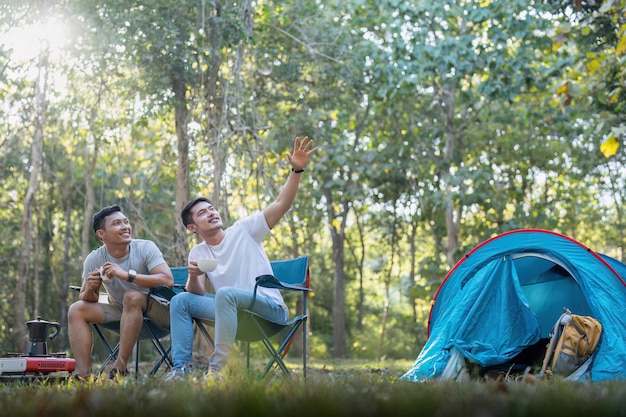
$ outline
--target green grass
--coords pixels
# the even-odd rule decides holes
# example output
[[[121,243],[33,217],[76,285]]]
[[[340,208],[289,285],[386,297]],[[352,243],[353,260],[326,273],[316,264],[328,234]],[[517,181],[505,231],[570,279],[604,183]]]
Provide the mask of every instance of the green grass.
[[[118,383],[104,379],[82,384],[68,382],[6,383],[0,386],[0,415],[9,417],[32,416],[96,417],[137,416],[161,417],[166,416],[266,416],[283,417],[334,416],[478,416],[626,416],[626,382],[583,384],[555,380],[526,383],[517,381],[456,383],[448,382],[411,383],[397,380],[409,366],[410,362],[390,362],[330,361],[311,363],[305,383],[300,370],[288,379],[276,374],[260,381],[242,369],[232,369],[223,382],[211,383],[189,380],[167,383],[158,378],[128,378]]]

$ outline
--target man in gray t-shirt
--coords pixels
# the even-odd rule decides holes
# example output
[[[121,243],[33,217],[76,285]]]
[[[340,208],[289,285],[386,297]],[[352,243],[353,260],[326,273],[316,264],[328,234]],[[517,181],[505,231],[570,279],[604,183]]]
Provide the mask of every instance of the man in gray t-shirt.
[[[144,314],[163,327],[169,327],[169,308],[148,295],[150,289],[158,285],[173,286],[173,275],[158,247],[151,241],[132,238],[132,228],[127,217],[122,213],[119,206],[114,205],[101,210],[93,216],[93,230],[103,244],[88,255],[84,262],[79,300],[70,306],[68,312],[68,322],[69,340],[76,363],[76,378],[87,378],[91,371],[91,357],[93,342],[90,324],[120,321],[120,348],[110,376],[127,374],[127,364],[130,354],[142,328]],[[103,285],[109,297],[101,299],[100,290]]]

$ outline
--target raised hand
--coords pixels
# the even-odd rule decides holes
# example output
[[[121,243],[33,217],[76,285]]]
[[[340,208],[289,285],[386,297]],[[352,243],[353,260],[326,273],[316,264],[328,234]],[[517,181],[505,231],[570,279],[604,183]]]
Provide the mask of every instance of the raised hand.
[[[291,155],[287,154],[287,158],[293,169],[297,171],[303,169],[307,165],[310,155],[318,149],[317,147],[311,148],[313,145],[313,140],[308,138],[306,135],[301,141],[299,137],[295,137],[294,145],[294,149]]]

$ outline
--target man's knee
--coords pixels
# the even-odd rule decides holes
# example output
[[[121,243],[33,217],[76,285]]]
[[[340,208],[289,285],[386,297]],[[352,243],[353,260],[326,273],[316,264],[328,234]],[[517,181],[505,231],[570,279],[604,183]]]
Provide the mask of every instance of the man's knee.
[[[148,294],[135,290],[127,290],[124,295],[123,300],[123,308],[135,307],[139,307],[145,309],[148,298]]]
[[[72,321],[81,317],[82,316],[80,313],[81,301],[79,301],[71,304],[68,309],[68,322],[72,322]]]
[[[185,309],[188,304],[188,300],[192,298],[194,294],[189,292],[182,292],[175,295],[170,301],[170,311],[175,310],[177,311]]]
[[[98,303],[94,303],[82,301],[76,301],[68,307],[68,325],[83,323],[100,323],[102,320],[102,313],[99,307]]]
[[[185,292],[181,292],[172,297],[170,301],[170,310],[173,309],[177,309],[181,308],[186,305],[186,299],[189,298],[189,293]]]
[[[229,302],[234,300],[235,298],[235,294],[233,290],[235,288],[231,287],[223,287],[219,289],[218,289],[216,293],[215,294],[215,300],[216,304],[223,302]]]
[[[237,307],[247,307],[250,301],[251,295],[243,290],[233,287],[222,287],[216,292],[215,297],[215,302],[216,306],[231,305]]]

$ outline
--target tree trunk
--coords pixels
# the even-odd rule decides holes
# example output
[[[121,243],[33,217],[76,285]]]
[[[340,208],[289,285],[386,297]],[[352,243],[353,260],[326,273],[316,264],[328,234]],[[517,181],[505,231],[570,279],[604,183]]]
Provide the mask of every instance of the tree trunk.
[[[344,272],[344,260],[343,235],[331,227],[331,231],[333,246],[334,280],[333,303],[333,338],[334,342],[333,355],[334,358],[344,358],[346,355],[346,337],[345,328],[346,324],[345,313],[345,295]]]
[[[95,201],[95,194],[93,184],[93,177],[98,157],[99,144],[101,137],[92,133],[98,131],[96,127],[96,121],[98,117],[98,110],[103,87],[101,84],[96,105],[91,108],[89,126],[93,136],[93,153],[90,155],[90,146],[84,146],[84,159],[89,162],[86,165],[86,170],[84,182],[85,188],[85,205],[81,238],[81,259],[84,260],[90,251],[89,243],[92,230],[92,217],[94,213]],[[78,285],[82,284],[82,277],[79,276]]]
[[[26,293],[28,288],[32,270],[30,266],[33,260],[31,253],[33,245],[33,232],[32,209],[37,191],[43,156],[43,140],[44,134],[43,129],[45,125],[47,104],[47,90],[48,86],[47,79],[47,56],[43,56],[39,65],[38,74],[35,86],[35,108],[33,141],[31,147],[31,156],[30,165],[31,169],[29,181],[23,203],[22,222],[22,233],[23,239],[19,256],[19,272],[16,286],[13,321],[13,345],[18,352],[25,352],[27,345],[27,335],[25,323],[26,303]]]
[[[64,245],[63,264],[63,272],[61,289],[58,300],[60,312],[61,316],[59,320],[62,329],[68,329],[67,322],[68,296],[70,280],[71,249],[71,242],[72,236],[70,224],[71,224],[72,202],[72,194],[71,190],[66,189],[65,225],[66,225],[63,241]],[[60,339],[58,346],[60,351],[65,351],[68,346],[68,335],[64,334]],[[70,187],[69,183],[67,186]]]
[[[443,97],[445,105],[444,111],[445,117],[445,134],[446,138],[445,151],[445,162],[444,166],[447,168],[442,177],[445,184],[445,199],[446,207],[445,211],[447,235],[446,244],[446,256],[449,265],[454,265],[456,261],[456,254],[458,243],[458,236],[460,228],[460,216],[463,205],[456,207],[452,187],[452,174],[450,169],[454,164],[454,154],[460,151],[456,149],[457,137],[454,126],[455,106],[455,97],[456,87],[452,82],[444,86]]]
[[[409,274],[411,282],[415,285],[416,269],[416,236],[417,232],[418,224],[415,220],[415,216],[414,215],[411,225],[411,229],[409,237],[410,251],[410,274]],[[415,296],[410,296],[411,307],[413,315],[413,322],[417,323],[418,316],[417,311],[417,304]]]
[[[173,263],[177,266],[187,265],[188,251],[189,251],[187,230],[180,220],[180,214],[189,197],[189,191],[190,187],[189,174],[190,165],[189,160],[189,140],[187,128],[188,113],[186,96],[186,84],[174,74],[173,90],[176,98],[175,111],[175,124],[177,139],[177,150],[178,150],[175,200],[175,210],[174,243],[175,249]]]
[[[390,300],[390,288],[389,284],[388,279],[385,279],[385,284],[383,300],[383,305],[381,323],[381,330],[378,347],[377,357],[379,360],[383,358],[384,345],[388,320]]]
[[[217,19],[209,19],[207,31],[210,44],[208,59],[208,67],[206,83],[206,106],[205,110],[207,117],[207,143],[211,151],[214,167],[213,171],[214,183],[210,198],[219,210],[225,224],[230,224],[227,196],[221,193],[224,159],[221,151],[223,144],[223,111],[225,104],[225,91],[227,87],[225,80],[220,80],[220,71],[222,59],[223,35]],[[221,18],[222,8],[219,3],[215,3],[213,12],[215,17]]]
[[[615,206],[617,218],[617,223],[616,227],[618,231],[620,252],[620,261],[624,262],[626,260],[625,256],[626,244],[625,230],[623,226],[624,221],[623,220],[624,214],[623,203],[623,199],[621,195],[619,186],[616,183],[615,178],[619,178],[619,174],[615,173],[609,165],[609,172],[608,179],[612,192],[613,198],[613,202]]]
[[[352,245],[348,239],[347,243],[356,262],[358,278],[358,299],[357,312],[356,329],[359,333],[363,331],[363,322],[365,315],[365,300],[364,277],[364,266],[366,250],[365,239],[359,215],[355,213],[355,223],[358,233],[358,243],[360,252],[357,252],[353,247],[357,245]]]
[[[343,231],[344,224],[337,228],[333,225],[336,218],[333,211],[332,191],[325,188],[324,193],[327,199],[327,206],[329,226],[332,240],[333,262],[334,269],[333,308],[333,337],[334,345],[332,355],[335,358],[342,358],[346,356],[346,330],[345,307],[344,260],[344,247],[345,235]]]
[[[174,103],[175,127],[177,139],[177,166],[175,200],[174,245],[174,256],[170,261],[176,266],[187,265],[189,249],[188,240],[188,233],[180,218],[180,213],[189,199],[190,189],[190,172],[188,122],[189,116],[187,92],[186,72],[184,67],[181,63],[185,57],[180,55],[178,64],[174,65],[170,74],[174,96]],[[187,35],[182,24],[177,24],[177,39],[180,44],[184,44]]]
[[[383,269],[382,273],[384,273],[384,286],[383,307],[381,323],[381,331],[377,355],[377,358],[382,359],[384,350],[389,313],[390,303],[391,297],[390,297],[392,277],[396,251],[398,247],[396,241],[398,222],[398,218],[394,217],[390,233],[391,237],[390,245],[391,255],[389,263]],[[396,200],[395,205],[397,210],[398,201]]]

